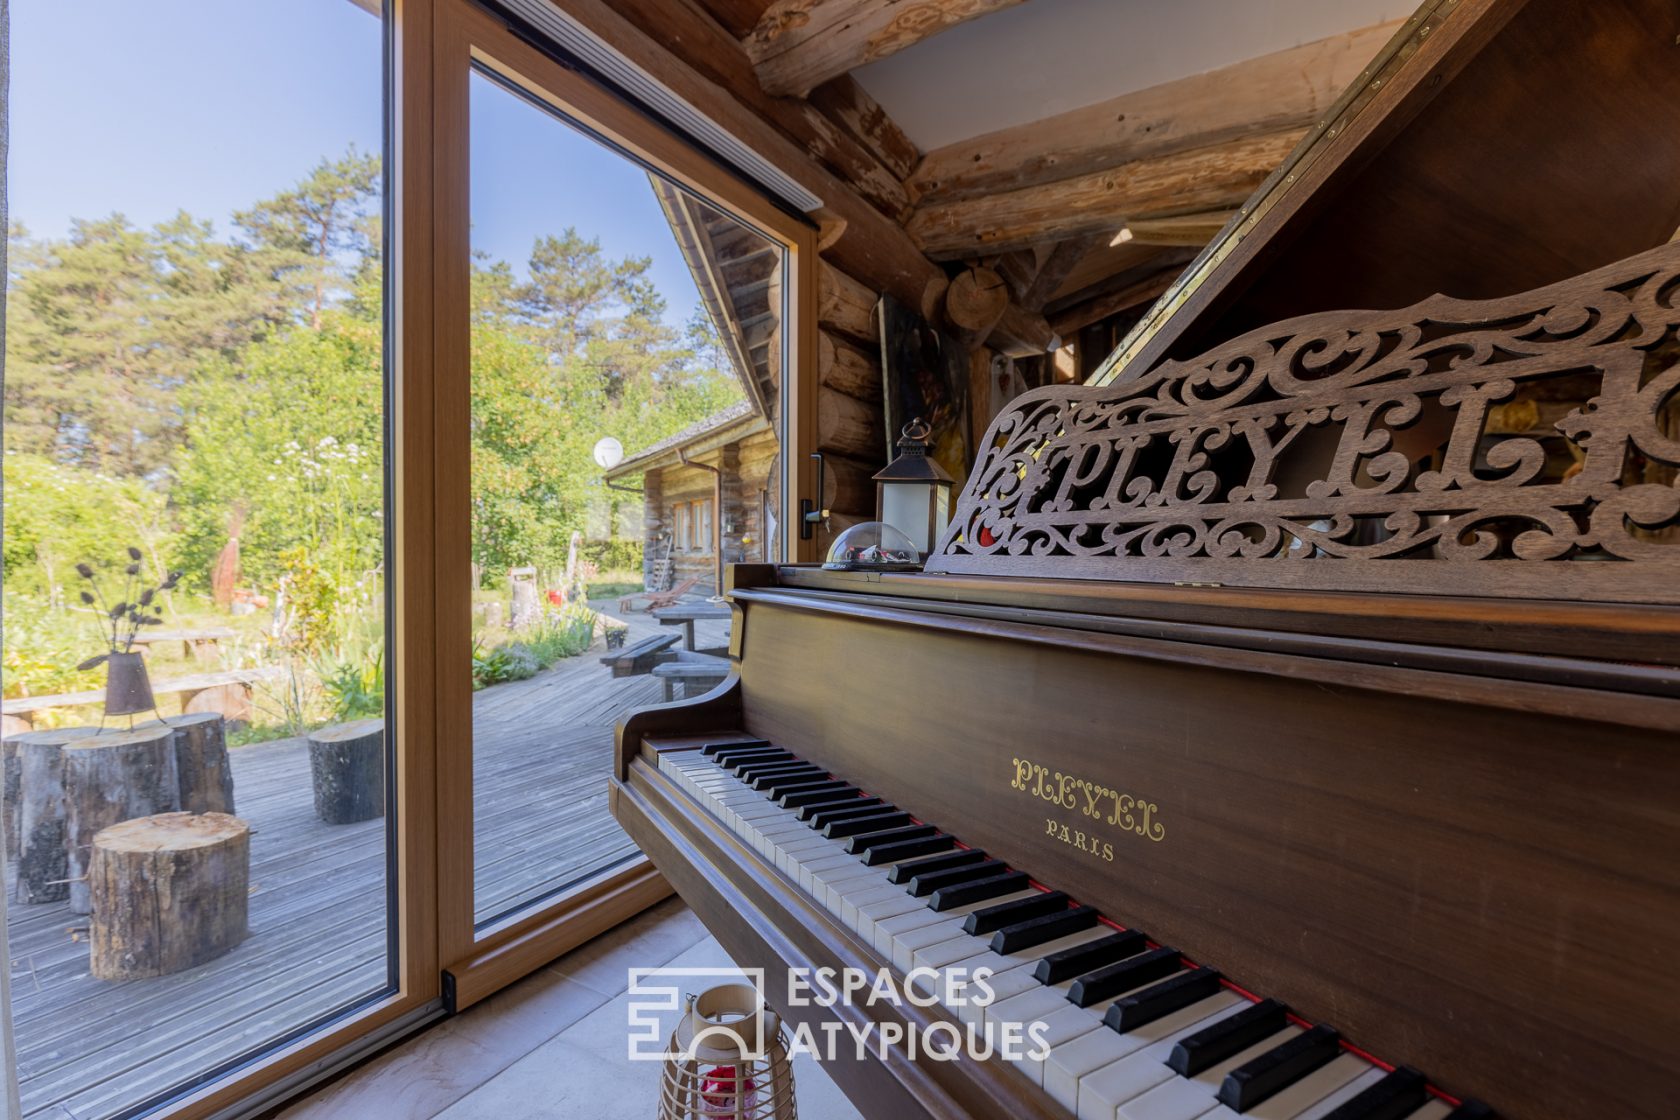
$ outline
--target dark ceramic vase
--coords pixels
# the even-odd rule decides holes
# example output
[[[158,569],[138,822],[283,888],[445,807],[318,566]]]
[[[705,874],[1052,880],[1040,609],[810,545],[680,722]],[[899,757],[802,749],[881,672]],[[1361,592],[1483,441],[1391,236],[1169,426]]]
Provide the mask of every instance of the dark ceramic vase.
[[[107,679],[104,709],[107,716],[128,715],[155,710],[155,703],[144,658],[140,652],[111,653],[107,661]]]

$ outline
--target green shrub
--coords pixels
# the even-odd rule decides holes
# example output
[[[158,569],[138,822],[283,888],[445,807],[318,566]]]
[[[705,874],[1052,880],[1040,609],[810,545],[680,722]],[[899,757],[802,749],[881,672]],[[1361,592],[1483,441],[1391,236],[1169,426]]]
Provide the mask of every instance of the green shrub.
[[[643,563],[643,541],[626,538],[611,538],[609,539],[584,541],[580,546],[579,553],[581,559],[594,563],[601,572],[632,570],[641,570]]]
[[[547,668],[558,660],[579,655],[591,646],[597,617],[594,612],[580,605],[574,604],[547,614],[523,639],[537,655],[543,668]]]
[[[354,652],[339,650],[336,656],[316,667],[335,722],[383,716],[385,708],[385,670],[383,641]]]

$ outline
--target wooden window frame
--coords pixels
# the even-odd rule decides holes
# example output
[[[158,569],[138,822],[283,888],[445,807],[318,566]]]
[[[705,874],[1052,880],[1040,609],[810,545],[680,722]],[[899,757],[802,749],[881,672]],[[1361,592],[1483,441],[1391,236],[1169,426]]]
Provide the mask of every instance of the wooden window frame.
[[[454,653],[436,660],[437,950],[449,1006],[462,1009],[669,894],[670,888],[643,855],[488,927],[474,928],[473,916],[472,739],[469,666],[470,620],[466,597],[469,523],[470,449],[464,416],[470,415],[468,304],[470,269],[469,180],[469,104],[471,75],[475,68],[540,101],[782,246],[787,255],[784,313],[784,461],[797,466],[785,483],[789,507],[814,489],[816,370],[816,231],[614,91],[544,53],[492,15],[464,0],[436,0],[432,72],[432,191],[434,294],[431,344],[435,378],[434,572],[436,648]],[[794,535],[785,560],[812,559],[814,545]]]

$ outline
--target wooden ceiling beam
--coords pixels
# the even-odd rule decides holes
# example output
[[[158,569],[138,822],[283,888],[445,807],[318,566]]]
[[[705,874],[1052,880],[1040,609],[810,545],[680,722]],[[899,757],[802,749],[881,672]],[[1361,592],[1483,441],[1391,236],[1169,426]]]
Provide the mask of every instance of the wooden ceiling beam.
[[[909,212],[909,196],[902,183],[905,173],[887,166],[858,136],[810,103],[794,98],[771,97],[761,89],[744,48],[697,0],[604,0],[607,6],[671,52],[701,76],[723,88],[811,156],[836,173],[881,212],[901,222]],[[889,121],[874,123],[877,136],[898,130]],[[868,133],[866,107],[858,107],[858,130]]]
[[[1190,247],[1199,248],[1211,242],[1238,211],[1228,209],[1166,217],[1130,220],[1125,227],[1126,239],[1140,245],[1171,247]]]
[[[893,4],[877,0],[777,0],[767,9],[745,42],[765,92],[777,95],[803,96],[822,83],[871,62],[878,61],[960,23],[1019,4],[1022,0],[899,0]]]
[[[1242,137],[1304,128],[1315,123],[1402,25],[1397,21],[1325,39],[1123,95],[1105,102],[956,143],[927,153],[907,184],[920,205],[1009,191],[1092,173],[1127,162],[1213,145]]]
[[[1025,248],[1039,242],[1116,230],[1131,220],[1235,208],[1241,205],[1290,152],[1305,133],[1302,129],[1259,136],[1246,136],[1209,147],[1139,160],[1105,171],[987,196],[919,206],[905,226],[920,246],[933,259],[955,259]]]
[[[1154,272],[1125,286],[1116,288],[1103,294],[1055,312],[1048,316],[1049,326],[1061,337],[1070,337],[1084,327],[1117,313],[1154,301],[1167,291],[1183,270],[1178,267],[1169,267]]]
[[[659,77],[665,85],[823,201],[826,216],[838,235],[827,254],[836,266],[893,294],[910,307],[936,314],[947,280],[942,270],[922,254],[904,229],[798,144],[789,139],[734,90],[692,65],[620,12],[607,0],[566,0],[567,13],[635,65]]]
[[[1073,271],[1091,252],[1105,244],[1109,236],[1106,230],[1061,241],[1052,249],[1029,286],[1019,299],[1022,305],[1033,310],[1041,310],[1069,278]]]
[[[750,34],[771,4],[772,0],[697,0],[700,4],[732,37],[739,40]]]
[[[866,90],[849,75],[842,75],[814,88],[806,100],[862,144],[891,172],[901,181],[910,176],[919,163],[922,153]]]

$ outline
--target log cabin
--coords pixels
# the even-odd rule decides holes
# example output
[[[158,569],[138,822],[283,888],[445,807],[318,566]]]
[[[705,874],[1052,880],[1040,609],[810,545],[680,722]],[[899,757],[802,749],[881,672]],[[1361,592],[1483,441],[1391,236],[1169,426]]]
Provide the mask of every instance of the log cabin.
[[[20,1019],[12,1115],[235,1117],[582,1115],[693,1117],[1457,1120],[1672,1117],[1680,1032],[1680,759],[1680,3],[1670,0],[1460,0],[1158,4],[1092,0],[354,0],[381,25],[388,157],[390,530],[385,815],[366,835],[378,977],[293,1021],[223,981],[248,1048],[209,1060],[164,1049],[88,1086]],[[727,606],[720,684],[671,703],[568,672],[473,693],[474,304],[479,93],[506,92],[632,163],[649,186],[741,390],[741,402],[609,466],[600,481],[642,492],[645,540]],[[937,378],[967,452],[932,545],[909,565],[886,562],[884,470],[900,451],[903,386]],[[495,868],[539,869],[544,887],[487,907],[482,887]],[[906,319],[939,356],[894,369]],[[233,761],[235,780],[281,766],[278,748]],[[529,749],[491,770],[492,728]]]

